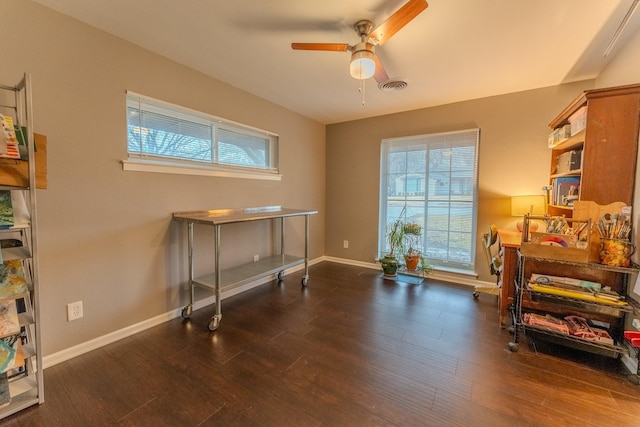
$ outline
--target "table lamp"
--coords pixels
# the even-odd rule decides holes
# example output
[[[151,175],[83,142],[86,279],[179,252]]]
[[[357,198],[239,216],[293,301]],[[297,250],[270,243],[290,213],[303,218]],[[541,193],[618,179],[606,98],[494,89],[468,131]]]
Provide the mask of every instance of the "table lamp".
[[[534,215],[545,215],[545,195],[520,195],[511,197],[511,216],[523,216],[527,214]],[[529,225],[529,231],[535,231],[538,229],[538,224],[532,221]],[[516,225],[517,229],[521,232],[523,227],[523,221],[518,221]]]

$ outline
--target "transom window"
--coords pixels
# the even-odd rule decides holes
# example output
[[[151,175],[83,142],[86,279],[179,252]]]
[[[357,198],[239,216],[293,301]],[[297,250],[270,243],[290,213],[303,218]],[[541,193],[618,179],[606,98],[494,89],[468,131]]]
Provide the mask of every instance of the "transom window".
[[[381,140],[381,169],[379,223],[379,251],[381,256],[389,251],[386,238],[387,225],[403,215],[403,220],[420,224],[423,230],[418,243],[419,249],[428,262],[436,268],[474,272],[477,201],[477,176],[479,129],[460,131]]]
[[[173,163],[201,168],[241,170],[266,173],[278,173],[278,136],[272,133],[222,119],[182,107],[133,93],[127,92],[127,105],[128,149],[129,159],[140,159]]]

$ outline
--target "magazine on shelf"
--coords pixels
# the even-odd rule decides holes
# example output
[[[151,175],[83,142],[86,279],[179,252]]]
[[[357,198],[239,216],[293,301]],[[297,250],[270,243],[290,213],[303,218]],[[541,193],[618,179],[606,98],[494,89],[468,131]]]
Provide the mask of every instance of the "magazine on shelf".
[[[14,225],[13,214],[12,199],[10,190],[0,190],[0,229],[4,229],[12,227]]]
[[[26,293],[28,290],[27,282],[25,278],[24,269],[21,260],[10,260],[8,261],[4,261],[0,267],[0,298],[4,298]]]
[[[25,227],[29,226],[30,222],[30,214],[28,209],[25,191],[21,190],[11,190],[11,202],[13,217],[13,227]]]
[[[20,159],[19,143],[16,136],[15,127],[13,120],[10,116],[5,116],[0,113],[0,158]]]
[[[6,373],[2,373],[0,376],[0,407],[7,406],[11,401],[9,385],[8,377]]]
[[[17,307],[15,299],[8,299],[6,300],[0,300],[0,337],[16,334],[20,333],[20,327],[19,323]]]
[[[5,373],[24,365],[25,360],[23,351],[21,334],[16,334],[0,339],[0,372]]]

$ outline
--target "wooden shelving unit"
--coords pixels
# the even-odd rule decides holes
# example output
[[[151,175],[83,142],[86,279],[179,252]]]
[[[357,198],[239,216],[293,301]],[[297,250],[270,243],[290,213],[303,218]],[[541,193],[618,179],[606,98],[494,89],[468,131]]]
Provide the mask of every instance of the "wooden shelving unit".
[[[640,121],[640,84],[585,91],[563,110],[549,125],[551,129],[558,129],[568,124],[571,117],[582,108],[586,108],[586,127],[551,149],[550,185],[555,178],[574,177],[580,179],[579,200],[593,201],[599,204],[604,205],[614,202],[623,202],[631,206],[633,200]],[[576,150],[582,150],[580,167],[563,173],[558,172],[558,156]],[[551,196],[548,214],[572,216],[572,206],[557,201],[554,204]]]

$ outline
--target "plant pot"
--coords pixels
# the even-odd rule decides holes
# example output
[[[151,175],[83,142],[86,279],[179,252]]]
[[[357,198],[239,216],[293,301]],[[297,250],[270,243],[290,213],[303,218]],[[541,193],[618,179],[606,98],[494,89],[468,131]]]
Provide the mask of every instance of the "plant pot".
[[[417,254],[405,254],[404,257],[407,270],[414,271],[418,268],[418,265],[420,260],[420,256]]]
[[[399,264],[395,256],[387,255],[380,259],[380,261],[384,274],[384,276],[389,277],[396,277]]]

